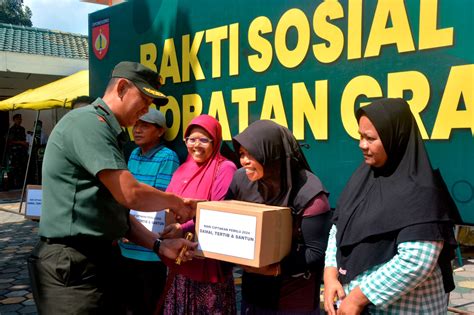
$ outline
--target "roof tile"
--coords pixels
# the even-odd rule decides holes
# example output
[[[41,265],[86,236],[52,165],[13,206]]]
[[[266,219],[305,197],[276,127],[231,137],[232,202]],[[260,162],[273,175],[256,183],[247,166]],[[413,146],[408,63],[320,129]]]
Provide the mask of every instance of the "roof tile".
[[[88,37],[84,35],[38,28],[22,26],[0,23],[0,51],[7,51],[31,54],[53,56],[58,57],[78,59],[88,59]]]

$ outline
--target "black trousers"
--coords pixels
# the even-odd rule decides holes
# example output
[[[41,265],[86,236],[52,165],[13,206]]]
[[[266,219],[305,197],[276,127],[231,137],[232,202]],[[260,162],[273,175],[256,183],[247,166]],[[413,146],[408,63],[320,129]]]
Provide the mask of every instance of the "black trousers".
[[[166,282],[167,272],[167,266],[162,262],[152,262],[129,259],[122,256],[120,261],[119,268],[121,283],[120,292],[122,295],[120,300],[124,305],[123,307],[130,311],[135,315],[154,315]]]
[[[28,259],[28,268],[34,297],[39,314],[53,315],[80,314],[124,314],[117,301],[117,279],[116,265],[119,253],[118,248],[109,242],[85,240],[57,240],[41,239],[36,245]]]

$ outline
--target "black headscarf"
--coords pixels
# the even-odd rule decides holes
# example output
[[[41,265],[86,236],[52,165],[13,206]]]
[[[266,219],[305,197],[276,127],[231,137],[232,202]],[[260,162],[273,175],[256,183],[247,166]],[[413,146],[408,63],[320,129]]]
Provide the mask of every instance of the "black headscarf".
[[[261,120],[253,123],[241,133],[233,138],[235,152],[239,151],[240,146],[245,147],[248,151],[264,168],[264,175],[262,179],[252,182],[248,179],[243,168],[237,171],[230,187],[231,197],[239,200],[262,203],[270,205],[285,206],[290,207],[294,213],[299,213],[304,210],[310,201],[321,192],[327,192],[318,178],[312,173],[305,157],[297,141],[289,130],[270,120]]]
[[[234,149],[237,153],[242,145],[264,168],[264,177],[252,183],[248,178],[243,167],[235,173],[226,198],[278,206],[285,206],[291,208],[295,219],[299,218],[310,202],[320,193],[328,194],[321,182],[311,171],[306,159],[297,141],[289,130],[269,120],[261,120],[253,123],[241,133],[233,138]],[[270,309],[278,309],[280,293],[283,280],[281,276],[273,277],[244,272],[242,279],[242,293],[243,299],[253,304]],[[293,244],[297,240],[293,235]]]
[[[438,171],[433,171],[417,126],[408,104],[402,99],[381,99],[359,109],[356,114],[358,121],[361,116],[366,116],[376,128],[388,158],[383,167],[377,168],[362,163],[351,177],[340,197],[333,219],[337,227],[336,239],[338,246],[337,259],[340,270],[345,270],[340,276],[342,282],[347,283],[359,274],[371,267],[389,261],[397,252],[397,244],[408,241],[445,241],[444,249],[439,260],[445,282],[445,290],[449,292],[453,285],[448,265],[451,253],[451,245],[456,245],[453,233],[453,224],[451,219],[458,214],[456,207]]]

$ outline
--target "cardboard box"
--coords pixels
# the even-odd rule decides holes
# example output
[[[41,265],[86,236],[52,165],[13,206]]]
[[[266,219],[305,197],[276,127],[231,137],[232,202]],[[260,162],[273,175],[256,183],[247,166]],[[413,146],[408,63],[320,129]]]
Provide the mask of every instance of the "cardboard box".
[[[292,218],[290,209],[285,207],[279,207],[239,201],[212,201],[198,203],[196,215],[196,233],[199,244],[197,254],[204,257],[255,267],[261,267],[281,261],[290,251],[292,234]]]

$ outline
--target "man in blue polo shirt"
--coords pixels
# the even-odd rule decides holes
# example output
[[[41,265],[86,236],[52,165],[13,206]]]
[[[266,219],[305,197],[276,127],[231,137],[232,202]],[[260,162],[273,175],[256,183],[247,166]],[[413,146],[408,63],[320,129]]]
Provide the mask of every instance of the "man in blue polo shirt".
[[[134,142],[139,146],[133,150],[128,162],[128,169],[136,179],[160,190],[165,191],[171,179],[172,175],[179,165],[178,155],[164,145],[161,140],[166,130],[166,120],[163,114],[155,109],[150,109],[148,113],[140,117],[133,127]],[[124,240],[119,243],[122,255],[120,270],[123,279],[121,292],[124,296],[121,300],[133,314],[152,314],[155,310],[166,281],[167,267],[153,251]],[[161,233],[165,224],[165,215],[164,211],[154,212],[146,212],[131,210],[131,214],[148,229],[156,233]]]

